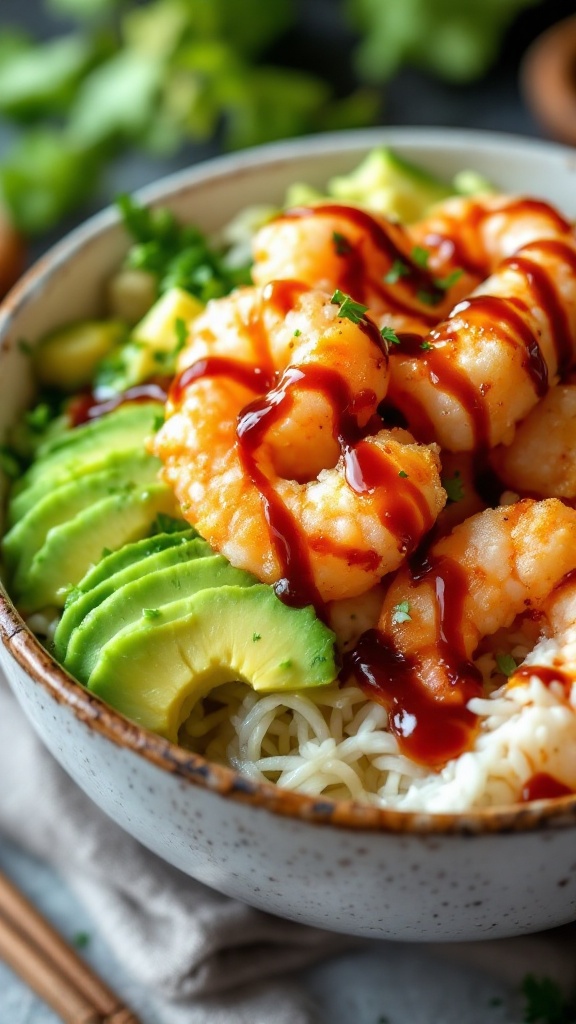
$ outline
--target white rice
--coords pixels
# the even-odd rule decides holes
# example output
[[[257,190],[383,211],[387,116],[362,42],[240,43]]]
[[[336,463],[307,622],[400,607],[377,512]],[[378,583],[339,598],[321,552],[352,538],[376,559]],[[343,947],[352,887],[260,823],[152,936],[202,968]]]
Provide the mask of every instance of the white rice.
[[[358,800],[378,807],[412,811],[453,812],[517,802],[530,777],[544,772],[576,791],[576,684],[566,693],[564,682],[545,683],[535,674],[519,684],[502,685],[488,696],[472,699],[467,707],[480,718],[474,747],[435,772],[413,762],[400,751],[396,738],[388,729],[388,714],[382,706],[367,699],[362,690],[354,684],[288,694],[259,695],[237,684],[229,691],[228,706],[218,726],[212,731],[207,717],[202,725],[202,709],[198,709],[186,728],[207,738],[201,747],[208,757],[231,764],[250,779],[270,781],[304,794]],[[557,668],[575,678],[576,644],[560,649],[553,640],[543,640],[523,663]],[[486,654],[480,660],[488,676],[494,672],[494,657]],[[517,657],[527,652],[519,644],[513,649]]]

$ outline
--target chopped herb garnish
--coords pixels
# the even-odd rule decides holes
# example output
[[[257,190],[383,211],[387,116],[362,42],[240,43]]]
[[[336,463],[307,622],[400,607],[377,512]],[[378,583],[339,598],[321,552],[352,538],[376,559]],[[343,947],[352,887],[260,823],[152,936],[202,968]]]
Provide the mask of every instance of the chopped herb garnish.
[[[413,249],[411,254],[413,262],[422,269],[426,269],[428,265],[430,254],[428,250],[420,246],[415,246]]]
[[[300,329],[295,329],[294,332],[293,336],[296,337],[300,337],[302,332],[301,331]]]
[[[442,484],[448,496],[448,501],[454,503],[462,500],[465,493],[460,471],[456,470],[453,477],[442,477]]]
[[[394,329],[388,326],[385,326],[381,328],[380,332],[383,339],[386,343],[397,345],[401,343],[399,338]]]
[[[401,478],[408,478],[408,474],[405,471],[401,470],[400,472],[399,470],[398,476]]]
[[[525,978],[522,984],[522,991],[526,1000],[523,1020],[525,1024],[576,1024],[576,1006],[572,1000],[567,1001],[557,983],[551,979],[546,977],[539,979],[530,973]]]
[[[349,241],[345,236],[337,231],[333,231],[332,238],[336,255],[346,255],[350,253],[352,249],[351,243]]]
[[[444,291],[446,291],[454,285],[459,280],[463,273],[462,268],[457,268],[444,278],[434,278],[434,283],[436,287]]]
[[[160,617],[161,613],[160,609],[156,608],[144,608],[142,611],[143,616],[148,619],[155,619]]]
[[[176,355],[184,349],[186,345],[188,337],[188,329],[185,320],[179,317],[175,322],[176,345],[173,353]]]
[[[258,641],[262,638],[260,633],[254,632],[252,638],[253,642],[257,642]]]
[[[424,289],[417,290],[417,298],[422,304],[432,306],[437,305],[442,296],[439,292],[428,291]]]
[[[429,351],[433,350],[434,346],[429,342],[425,341],[421,343],[420,348],[425,351]]]
[[[397,624],[411,621],[410,609],[410,605],[408,601],[403,601],[396,605],[393,610],[392,619],[392,624]]]
[[[87,947],[90,942],[91,937],[89,933],[84,931],[76,933],[73,937],[73,944],[79,949],[83,949]]]
[[[387,284],[394,284],[403,277],[409,276],[411,272],[409,266],[402,261],[397,259],[393,263],[391,268],[383,278],[383,282]]]
[[[164,416],[161,412],[154,417],[152,425],[152,429],[155,433],[159,431],[164,424],[165,421]]]
[[[351,296],[344,293],[338,288],[333,294],[330,302],[339,304],[339,316],[345,318],[356,324],[362,321],[368,308],[367,306],[353,300]]]
[[[514,673],[517,667],[517,663],[513,656],[509,654],[500,654],[496,656],[496,662],[499,672],[508,678]]]

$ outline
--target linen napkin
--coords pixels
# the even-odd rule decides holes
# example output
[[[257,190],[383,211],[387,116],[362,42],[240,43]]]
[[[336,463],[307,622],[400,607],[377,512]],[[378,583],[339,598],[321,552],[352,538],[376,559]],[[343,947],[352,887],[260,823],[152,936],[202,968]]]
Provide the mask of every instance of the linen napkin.
[[[53,866],[84,903],[97,929],[130,975],[150,991],[150,1014],[142,1016],[144,1024],[354,1024],[361,1020],[376,1024],[381,1018],[395,1024],[518,1024],[524,1018],[517,993],[527,973],[549,977],[569,993],[576,985],[576,928],[570,927],[523,938],[443,945],[363,942],[278,919],[208,889],[155,857],[108,819],[64,773],[36,737],[0,675],[0,831]],[[311,993],[330,1006],[330,1016],[324,1019],[311,999]],[[489,991],[503,995],[503,1006],[487,1009]],[[305,970],[323,958],[327,961],[314,971]]]
[[[296,970],[349,945],[352,940],[274,917],[217,893],[166,864],[119,828],[73,783],[38,740],[4,681],[0,676],[0,832],[49,863],[63,876],[85,905],[100,932],[130,974],[147,985],[160,1000],[162,1024],[182,1021],[177,1004],[185,1001],[191,1010],[184,1018],[188,1024],[307,1024],[312,1019],[304,992],[268,980]]]

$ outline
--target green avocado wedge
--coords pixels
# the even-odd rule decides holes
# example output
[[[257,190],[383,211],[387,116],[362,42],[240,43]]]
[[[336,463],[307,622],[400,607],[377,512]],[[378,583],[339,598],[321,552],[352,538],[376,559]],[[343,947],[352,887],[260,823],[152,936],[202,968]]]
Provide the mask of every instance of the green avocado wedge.
[[[82,683],[86,683],[97,661],[99,651],[119,633],[138,623],[143,616],[158,617],[164,606],[187,599],[202,590],[225,586],[252,587],[258,582],[248,572],[235,568],[221,555],[212,554],[206,542],[193,541],[197,546],[197,554],[188,561],[181,561],[161,567],[121,587],[90,611],[84,620],[71,635],[64,664],[66,669]]]
[[[212,553],[208,543],[197,536],[192,529],[176,534],[162,534],[129,544],[103,558],[79,583],[67,597],[64,611],[54,637],[54,654],[59,661],[64,661],[69,641],[73,632],[83,621],[89,613],[123,586],[161,568],[182,563],[189,559]]]
[[[34,556],[20,588],[14,588],[15,603],[26,615],[48,606],[63,608],[67,591],[79,582],[91,567],[100,559],[103,549],[115,550],[150,533],[152,523],[158,514],[177,515],[173,493],[165,484],[156,483],[104,498],[80,512],[70,520],[50,530],[43,545]]]
[[[158,402],[126,403],[98,419],[69,430],[38,448],[35,460],[14,488],[9,515],[9,522],[17,521],[36,499],[35,495],[31,498],[27,491],[38,486],[36,493],[45,493],[45,489],[78,477],[84,473],[101,470],[106,467],[110,454],[137,448],[143,450],[145,438],[154,432],[156,418],[163,413],[163,406]]]
[[[338,671],[335,659],[334,634],[317,617],[312,607],[297,609],[283,604],[268,585],[256,584],[248,587],[225,586],[203,590],[186,600],[158,609],[158,613],[119,633],[103,647],[88,681],[88,688],[135,722],[177,743],[179,729],[195,704],[217,686],[236,679],[246,682],[259,692],[292,691],[327,685],[335,679]]]
[[[42,498],[11,528],[2,541],[2,549],[8,570],[15,570],[14,584],[17,590],[22,587],[34,555],[43,544],[49,531],[53,528],[71,519],[85,508],[114,493],[120,493],[128,488],[147,483],[156,483],[160,462],[143,450],[125,453],[121,459],[115,458],[108,467],[100,472],[86,474],[78,479],[47,490]]]
[[[164,606],[179,603],[203,590],[229,585],[243,587],[255,585],[258,580],[242,570],[234,568],[223,556],[213,553],[201,555],[200,542],[196,541],[198,556],[164,567],[125,584],[96,606],[73,632],[70,638],[64,663],[67,670],[82,682],[86,683],[98,660],[100,650],[122,631],[126,632],[133,626],[138,626],[143,618],[159,618]]]

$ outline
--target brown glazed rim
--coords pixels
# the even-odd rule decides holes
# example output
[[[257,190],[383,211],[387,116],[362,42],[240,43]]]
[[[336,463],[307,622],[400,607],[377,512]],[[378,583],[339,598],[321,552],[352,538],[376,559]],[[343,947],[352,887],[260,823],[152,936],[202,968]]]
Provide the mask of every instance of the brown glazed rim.
[[[201,786],[218,795],[278,814],[317,824],[330,825],[359,830],[378,830],[390,833],[474,835],[488,833],[505,833],[557,827],[570,827],[576,825],[576,796],[568,796],[511,807],[481,809],[471,812],[440,814],[386,810],[352,801],[334,801],[306,796],[271,784],[252,781],[230,768],[219,765],[182,748],[130,721],[80,685],[52,658],[25,624],[4,589],[0,586],[0,639],[19,666],[59,704],[68,706],[77,719],[118,746],[127,748],[156,766],[190,783]]]
[[[576,794],[525,804],[455,813],[410,812],[376,808],[353,801],[335,801],[307,796],[267,783],[256,782],[176,745],[132,722],[80,685],[52,658],[24,622],[0,582],[0,640],[18,665],[60,705],[66,705],[78,720],[114,744],[127,749],[161,769],[223,797],[256,808],[313,824],[400,834],[469,836],[574,827],[576,823]],[[167,201],[182,191],[203,183],[207,178],[249,175],[256,161],[271,166],[293,161],[295,156],[349,150],[365,150],[376,145],[401,145],[405,142],[456,149],[464,138],[484,147],[516,146],[527,156],[543,146],[533,141],[499,134],[497,143],[492,132],[405,128],[342,133],[267,145],[243,154],[217,158],[191,170],[176,174],[140,192],[143,202]],[[2,348],[2,331],[17,309],[34,299],[37,287],[96,235],[118,222],[118,217],[108,209],[74,231],[27,272],[0,307],[0,355]],[[547,150],[555,150],[560,157],[572,159],[571,151],[548,143]]]

